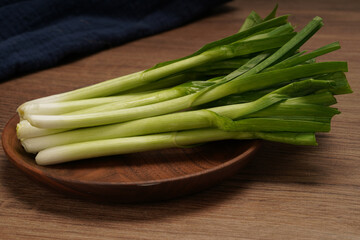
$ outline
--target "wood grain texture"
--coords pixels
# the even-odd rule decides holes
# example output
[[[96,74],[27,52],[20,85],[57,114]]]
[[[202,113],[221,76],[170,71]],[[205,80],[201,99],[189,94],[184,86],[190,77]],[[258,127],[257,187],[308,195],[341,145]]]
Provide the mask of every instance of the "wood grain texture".
[[[234,177],[206,191],[187,197],[170,201],[135,205],[125,204],[101,204],[65,196],[48,190],[33,183],[12,165],[0,149],[0,239],[350,239],[360,239],[360,105],[360,82],[360,49],[358,45],[360,41],[360,2],[351,0],[339,1],[280,0],[279,14],[292,13],[290,20],[300,28],[316,15],[323,17],[325,25],[304,48],[313,49],[334,41],[340,41],[343,49],[322,58],[328,60],[345,60],[349,62],[348,79],[354,91],[351,95],[339,96],[337,106],[343,113],[334,118],[331,133],[318,135],[319,147],[298,147],[274,143],[265,143],[259,155]],[[0,122],[1,130],[14,113],[17,106],[27,100],[72,89],[149,67],[158,62],[183,56],[197,49],[205,43],[225,36],[235,32],[248,13],[254,9],[264,16],[274,5],[275,1],[234,1],[205,18],[180,28],[105,51],[61,66],[20,77],[0,84]]]

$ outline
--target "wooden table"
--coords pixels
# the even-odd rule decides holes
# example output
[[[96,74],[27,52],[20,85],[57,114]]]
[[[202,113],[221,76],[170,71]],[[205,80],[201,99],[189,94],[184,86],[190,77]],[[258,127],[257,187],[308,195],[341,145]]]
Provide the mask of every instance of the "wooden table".
[[[279,1],[279,14],[292,13],[290,20],[300,28],[316,15],[324,17],[325,27],[304,47],[311,50],[334,41],[340,41],[343,49],[322,58],[328,60],[344,60],[349,62],[348,79],[355,93],[338,97],[337,107],[343,112],[334,118],[331,133],[318,135],[319,147],[298,147],[274,143],[265,143],[262,149],[248,165],[235,176],[208,190],[194,195],[170,201],[142,204],[102,204],[74,198],[50,191],[32,182],[8,161],[2,149],[0,155],[0,239],[343,239],[360,239],[360,93],[360,59],[360,1],[315,1],[295,0],[291,1]],[[13,79],[0,84],[0,126],[2,131],[6,122],[15,112],[17,106],[27,100],[72,89],[147,68],[158,62],[187,55],[207,42],[221,38],[237,31],[244,18],[253,9],[264,16],[275,4],[271,1],[234,1],[219,9],[207,17],[177,29],[101,52],[80,60],[72,61],[57,67]]]

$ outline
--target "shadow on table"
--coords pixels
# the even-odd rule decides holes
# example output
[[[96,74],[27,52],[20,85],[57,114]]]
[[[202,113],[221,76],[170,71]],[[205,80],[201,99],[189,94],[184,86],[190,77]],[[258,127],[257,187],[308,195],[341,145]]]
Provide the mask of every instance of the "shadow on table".
[[[315,184],[320,180],[322,175],[321,170],[311,159],[307,160],[307,155],[316,153],[317,148],[311,147],[293,146],[275,143],[270,143],[266,142],[252,161],[235,176],[209,189],[199,193],[168,201],[138,204],[98,203],[63,195],[39,186],[30,180],[7,161],[4,164],[3,174],[1,177],[1,183],[8,183],[4,185],[13,196],[14,198],[28,206],[31,209],[36,209],[41,212],[92,221],[143,221],[166,218],[175,215],[186,215],[222,204],[228,201],[241,201],[242,197],[242,191],[249,189],[257,182],[275,182],[303,184]]]

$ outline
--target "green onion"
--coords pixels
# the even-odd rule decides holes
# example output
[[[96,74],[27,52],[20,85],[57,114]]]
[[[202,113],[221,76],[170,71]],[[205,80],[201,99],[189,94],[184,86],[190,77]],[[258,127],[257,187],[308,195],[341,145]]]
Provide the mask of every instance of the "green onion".
[[[258,40],[236,43],[238,41],[254,34],[268,28],[281,26],[287,23],[287,16],[283,16],[263,22],[242,32],[212,43],[206,45],[190,56],[173,61],[166,62],[158,65],[145,71],[142,71],[106,81],[93,85],[68,92],[34,100],[26,103],[29,104],[36,102],[57,102],[83,99],[107,96],[115,94],[147,84],[168,76],[199,66],[224,59],[233,58],[236,54],[243,55],[268,49],[268,47],[275,48],[282,44],[276,40],[282,40],[286,42],[287,36],[268,39]],[[17,109],[21,115],[24,104]]]
[[[203,110],[181,112],[136,120],[118,124],[108,125],[90,128],[85,128],[39,137],[24,139],[21,143],[28,152],[35,153],[46,148],[71,143],[96,140],[110,138],[124,137],[182,130],[211,127],[216,127],[223,129],[233,126],[230,119],[236,119],[252,117],[290,116],[301,116],[296,118],[296,120],[309,120],[310,116],[329,119],[339,112],[330,108],[321,106],[303,109],[302,111],[297,112],[299,106],[304,107],[300,104],[292,103],[291,100],[297,97],[297,99],[306,98],[311,95],[305,96],[321,89],[327,89],[331,87],[333,82],[329,81],[311,80],[304,80],[304,81],[293,83],[276,90],[255,101],[248,103],[224,106]],[[274,131],[289,131],[289,126],[295,126],[300,125],[296,122],[283,122],[288,125],[285,125],[279,121],[274,124],[273,119],[268,119],[269,124],[258,124],[257,120],[252,120],[237,121],[237,125],[242,125],[247,127],[240,129],[243,131],[250,127],[256,121],[255,128],[250,131],[268,131],[268,126],[272,127]],[[324,131],[322,127],[323,123],[314,123],[309,127],[320,127],[317,131]],[[287,100],[279,106],[277,103]],[[312,122],[319,119],[310,119]],[[276,124],[280,127],[275,129]],[[237,127],[236,132],[241,130]],[[301,115],[296,114],[301,112]],[[308,117],[306,119],[302,116]]]
[[[202,143],[221,140],[234,139],[242,140],[249,139],[262,139],[272,141],[301,145],[316,145],[315,137],[313,133],[273,133],[251,132],[229,132],[216,129],[199,129],[180,132],[158,134],[125,138],[110,139],[86,142],[64,145],[46,149],[39,152],[35,159],[37,164],[42,165],[48,165],[62,163],[81,159],[130,153],[161,149],[175,147],[182,147]]]
[[[352,93],[344,72],[348,71],[346,62],[316,62],[316,58],[339,49],[340,45],[336,42],[324,46],[309,53],[300,50],[301,46],[315,34],[323,25],[321,17],[314,17],[301,31],[295,33],[292,24],[287,21],[287,15],[276,17],[277,5],[266,18],[261,18],[255,11],[251,12],[237,33],[206,45],[189,56],[157,64],[149,69],[68,92],[33,100],[25,103],[17,109],[21,119],[17,126],[17,136],[26,151],[37,154],[36,159],[37,164],[48,165],[89,158],[175,147],[184,147],[212,141],[231,139],[260,139],[298,145],[316,145],[315,133],[331,131],[331,119],[341,111],[332,107],[336,102],[334,95]]]

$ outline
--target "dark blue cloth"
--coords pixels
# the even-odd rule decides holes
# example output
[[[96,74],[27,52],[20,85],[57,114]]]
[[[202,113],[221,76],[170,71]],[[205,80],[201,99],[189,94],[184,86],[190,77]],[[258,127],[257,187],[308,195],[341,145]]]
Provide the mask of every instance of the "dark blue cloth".
[[[228,0],[26,0],[0,0],[0,80],[8,79],[16,75],[30,72],[54,66],[69,58],[78,57],[118,45],[129,41],[161,32],[184,24],[199,17],[215,7]]]

